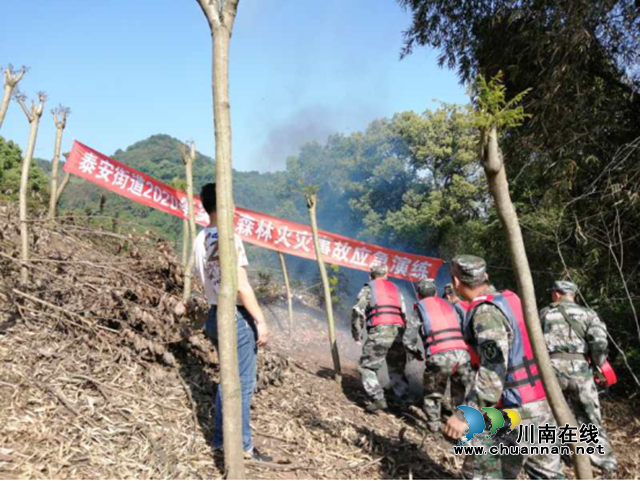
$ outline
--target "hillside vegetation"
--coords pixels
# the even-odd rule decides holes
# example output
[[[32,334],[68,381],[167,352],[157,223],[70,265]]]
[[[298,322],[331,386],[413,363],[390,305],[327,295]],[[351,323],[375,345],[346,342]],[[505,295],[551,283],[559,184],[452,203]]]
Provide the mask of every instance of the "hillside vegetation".
[[[433,111],[400,113],[388,119],[373,120],[363,132],[330,135],[325,143],[311,142],[303,145],[298,154],[287,159],[285,170],[271,173],[236,172],[233,180],[237,205],[299,222],[309,223],[302,189],[313,184],[319,188],[318,220],[321,228],[393,248],[448,259],[459,253],[473,253],[487,258],[492,281],[500,288],[516,288],[502,228],[490,199],[478,157],[476,132],[469,124],[469,106],[444,105]],[[540,163],[534,148],[529,156],[517,146],[540,134],[535,131],[521,138],[517,128],[505,138],[505,149],[513,199],[519,213],[540,307],[549,303],[547,289],[555,279],[569,276],[580,285],[582,302],[596,308],[606,322],[613,340],[611,353],[623,381],[615,390],[636,389],[640,386],[624,370],[640,368],[639,332],[640,240],[632,226],[640,224],[640,139],[640,123],[625,123],[617,147],[584,156],[579,151],[550,149],[556,160]],[[107,192],[75,177],[62,197],[62,216],[73,212],[97,216],[92,222],[111,230],[140,232],[150,229],[179,248],[183,221]],[[117,152],[112,156],[166,183],[178,182],[184,177],[179,148],[180,141],[166,135],[156,135]],[[339,269],[335,272],[337,299],[347,309],[356,290],[366,278],[362,273]],[[6,173],[0,180],[0,191],[11,192],[20,150],[11,143],[3,142],[0,154]],[[289,258],[289,265],[294,281],[312,285],[317,283],[317,268],[305,259]],[[198,153],[194,169],[195,191],[214,178],[213,160]],[[251,266],[258,269],[279,269],[275,253],[250,247]],[[46,196],[47,188],[41,172],[51,167],[47,161],[39,161],[32,177],[32,203]],[[629,108],[636,101],[620,93],[619,104]],[[527,123],[522,128],[528,132],[536,127]],[[606,110],[612,106],[602,104],[600,108]]]

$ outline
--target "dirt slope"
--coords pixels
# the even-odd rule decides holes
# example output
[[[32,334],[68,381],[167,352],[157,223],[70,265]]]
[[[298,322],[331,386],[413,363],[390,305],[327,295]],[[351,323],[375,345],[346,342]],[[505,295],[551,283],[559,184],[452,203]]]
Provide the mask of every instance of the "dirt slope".
[[[153,237],[132,237],[95,230],[84,219],[48,227],[42,222],[33,223],[31,285],[19,286],[17,215],[11,207],[0,206],[0,441],[0,478],[219,478],[224,474],[209,445],[213,400],[218,375],[217,360],[208,341],[193,324],[204,305],[186,315],[179,302],[182,272],[169,247]],[[248,476],[255,478],[296,479],[319,478],[459,478],[461,460],[449,453],[450,444],[424,435],[422,413],[366,415],[361,407],[364,400],[356,371],[358,349],[342,330],[339,338],[345,370],[342,386],[333,381],[325,326],[319,311],[297,304],[294,331],[281,330],[286,312],[278,301],[267,309],[273,332],[271,347],[260,354],[260,390],[255,397],[253,424],[257,444],[276,457],[275,464],[267,466],[248,465]],[[619,449],[622,477],[635,478],[640,472],[632,443],[640,437],[637,413],[622,403],[606,403],[605,412],[615,446]]]

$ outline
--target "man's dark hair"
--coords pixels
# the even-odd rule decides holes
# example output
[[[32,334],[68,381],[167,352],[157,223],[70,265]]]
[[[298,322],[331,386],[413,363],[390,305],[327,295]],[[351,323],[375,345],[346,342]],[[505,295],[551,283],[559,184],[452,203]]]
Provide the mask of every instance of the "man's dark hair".
[[[202,187],[200,194],[201,201],[205,211],[209,214],[215,213],[217,208],[216,193],[216,183],[208,183]]]
[[[435,286],[421,286],[419,285],[416,289],[418,294],[421,299],[429,297],[433,297],[437,294],[437,290]]]

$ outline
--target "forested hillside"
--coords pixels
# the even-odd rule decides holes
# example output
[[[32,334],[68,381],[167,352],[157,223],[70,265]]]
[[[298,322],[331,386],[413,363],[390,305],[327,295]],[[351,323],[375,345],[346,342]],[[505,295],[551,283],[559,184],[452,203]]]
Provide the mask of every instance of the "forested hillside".
[[[183,223],[177,218],[159,212],[108,192],[78,178],[72,178],[61,202],[61,207],[68,211],[81,211],[98,215],[100,211],[101,198],[104,197],[101,215],[109,217],[119,217],[124,223],[130,221],[147,228],[155,228],[157,232],[172,241],[178,241]],[[184,169],[179,148],[181,142],[167,135],[155,135],[109,155],[122,162],[170,185],[174,185],[184,179]],[[275,207],[275,199],[266,185],[277,181],[281,174],[261,174],[257,172],[236,172],[234,185],[237,205],[244,206],[258,204],[266,211],[272,212]],[[197,194],[202,185],[214,179],[213,160],[198,153],[194,167],[194,181]],[[40,159],[37,165],[50,173],[51,163]]]
[[[303,189],[311,184],[319,187],[318,213],[320,228],[398,249],[447,259],[464,251],[487,257],[493,282],[500,288],[516,287],[504,236],[489,196],[478,156],[476,131],[469,124],[470,107],[445,105],[434,111],[399,113],[391,118],[374,120],[363,132],[331,135],[324,143],[313,142],[303,145],[298,154],[287,159],[286,170],[272,173],[236,172],[233,182],[237,205],[299,222],[309,223]],[[539,135],[530,121],[519,136],[516,131],[504,142],[513,197],[518,209],[541,306],[548,302],[546,289],[554,279],[569,274],[579,282],[586,303],[600,310],[621,350],[613,349],[614,358],[624,351],[631,365],[640,363],[640,354],[633,341],[638,332],[637,307],[639,238],[628,231],[638,223],[640,180],[637,143],[631,141],[640,131],[629,123],[620,125],[622,138],[605,152],[583,156],[580,149],[600,147],[577,136],[580,147],[549,145],[546,164],[537,162],[539,148],[524,151],[519,148]],[[95,223],[112,229],[117,218],[117,229],[152,229],[179,247],[183,221],[105,191],[74,177],[62,198],[62,211],[96,215]],[[180,141],[167,135],[156,135],[117,152],[112,156],[168,184],[180,182],[184,175],[179,149]],[[15,173],[8,167],[20,156],[18,147],[3,142],[2,158],[4,163],[3,192],[10,192]],[[291,257],[289,263],[295,281],[311,284],[318,279],[315,267],[307,261]],[[214,178],[213,159],[198,154],[194,170],[195,191]],[[251,249],[252,264],[257,268],[278,268],[277,257],[270,251]],[[350,296],[364,278],[361,273],[344,270],[334,273]],[[34,199],[46,199],[47,188],[37,170],[32,177]],[[37,164],[46,171],[51,163],[40,160]],[[346,308],[350,298],[343,295],[341,300]]]

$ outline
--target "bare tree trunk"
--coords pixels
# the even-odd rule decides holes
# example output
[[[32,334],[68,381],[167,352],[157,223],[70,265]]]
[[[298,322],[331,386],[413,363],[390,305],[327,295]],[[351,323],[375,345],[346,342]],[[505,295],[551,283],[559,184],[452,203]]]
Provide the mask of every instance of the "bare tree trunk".
[[[8,109],[9,104],[15,87],[22,78],[26,71],[26,67],[23,66],[19,71],[15,72],[10,64],[4,71],[4,91],[2,101],[0,105],[0,128],[1,128]]]
[[[189,239],[189,223],[188,219],[183,219],[183,225],[182,230],[183,228],[182,257],[182,267],[186,270],[188,259],[190,242]]]
[[[61,149],[62,136],[66,125],[67,118],[70,112],[68,108],[60,106],[51,111],[54,118],[54,122],[56,126],[56,137],[54,147],[54,155],[52,161],[51,185],[50,194],[49,219],[54,220],[56,213],[57,202],[58,196],[57,194],[58,188],[57,182],[58,178],[58,167]]]
[[[326,269],[320,247],[316,214],[317,197],[316,194],[307,194],[306,197],[311,223],[313,237],[316,256],[322,280],[328,320],[330,346],[334,367],[334,380],[340,384],[342,380],[340,359],[335,330],[330,287]]]
[[[185,167],[186,175],[188,210],[189,219],[188,224],[191,243],[195,242],[196,234],[196,228],[195,215],[193,201],[193,177],[192,172],[195,159],[195,142],[190,142],[188,152],[185,148],[182,153],[183,161]],[[187,303],[191,295],[192,285],[192,271],[194,263],[194,257],[192,245],[187,246],[187,261],[185,269],[185,274],[183,294],[183,303]]]
[[[57,190],[56,197],[56,209],[60,201],[62,195],[70,179],[70,174],[69,172],[65,172],[65,174],[61,183]]]
[[[293,316],[292,295],[290,286],[288,273],[286,263],[284,256],[281,252],[278,252],[279,257],[284,278],[287,298],[288,305],[289,325],[289,334],[291,334],[293,327]]]
[[[218,239],[221,270],[221,283],[218,301],[218,333],[220,353],[221,378],[223,397],[223,430],[225,465],[228,479],[245,479],[242,441],[242,425],[241,398],[237,346],[236,310],[238,278],[238,272],[233,223],[234,213],[232,174],[230,105],[229,100],[229,44],[239,0],[226,0],[220,9],[218,0],[197,0],[207,18],[212,35],[213,47],[212,81],[215,140],[216,187]]]
[[[0,127],[1,129],[12,95],[13,87],[5,83],[4,87],[4,91],[2,100],[2,104],[0,106]]]
[[[29,173],[36,142],[39,123],[47,96],[40,92],[38,106],[33,101],[30,110],[25,105],[23,96],[18,96],[17,100],[20,104],[30,124],[30,130],[28,143],[22,166],[21,179],[19,197],[19,211],[21,242],[21,258],[22,262],[21,271],[21,282],[25,285],[28,281],[28,269],[27,264],[29,260],[28,226],[27,219],[27,198]]]
[[[497,211],[506,233],[512,264],[515,271],[519,290],[522,300],[526,324],[534,355],[553,413],[559,426],[567,424],[577,426],[576,421],[563,395],[551,363],[541,328],[538,313],[533,282],[523,239],[516,212],[510,197],[508,182],[501,153],[499,149],[497,129],[495,127],[490,130],[483,154],[483,162],[490,190],[495,202]],[[593,479],[590,462],[588,455],[574,455],[574,460],[577,479]],[[572,444],[571,449],[575,452],[576,445]]]

